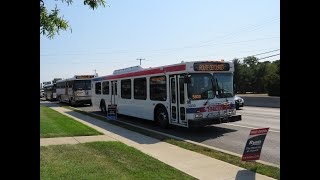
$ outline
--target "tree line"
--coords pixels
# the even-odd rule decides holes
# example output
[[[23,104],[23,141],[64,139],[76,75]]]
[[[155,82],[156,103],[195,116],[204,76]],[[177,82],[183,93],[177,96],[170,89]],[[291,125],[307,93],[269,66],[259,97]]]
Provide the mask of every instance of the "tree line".
[[[241,63],[239,59],[233,59],[235,70],[234,74],[235,92],[238,93],[244,93],[248,92],[259,93],[267,93],[271,96],[280,96],[280,59],[272,62],[268,61],[263,62],[259,62],[257,57],[252,56],[247,56]]]

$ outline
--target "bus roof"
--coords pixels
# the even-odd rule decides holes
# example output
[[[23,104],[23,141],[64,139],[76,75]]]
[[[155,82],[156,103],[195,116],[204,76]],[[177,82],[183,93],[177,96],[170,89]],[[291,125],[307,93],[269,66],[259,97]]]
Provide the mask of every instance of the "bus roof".
[[[214,71],[212,70],[205,69],[203,68],[210,67],[216,67],[215,71],[233,72],[234,70],[233,63],[231,62],[227,62],[223,60],[219,60],[221,61],[197,61],[183,62],[175,64],[156,67],[151,68],[143,68],[139,66],[137,66],[116,70],[115,70],[113,74],[104,76],[97,77],[92,79],[93,81],[108,80],[121,78],[139,76],[157,74],[175,72],[184,72],[189,73],[187,72]],[[222,67],[215,66],[213,65],[219,65]]]
[[[53,84],[51,84],[43,85],[43,88],[51,87],[57,84],[55,83]]]
[[[93,75],[75,75],[74,77],[61,80],[59,80],[55,83],[65,82],[67,81],[78,80],[90,80],[96,76]]]

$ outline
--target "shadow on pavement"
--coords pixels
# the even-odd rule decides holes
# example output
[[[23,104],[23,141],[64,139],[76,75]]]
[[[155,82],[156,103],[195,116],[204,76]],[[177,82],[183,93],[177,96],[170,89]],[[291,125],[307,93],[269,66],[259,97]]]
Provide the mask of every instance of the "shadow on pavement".
[[[67,111],[65,113],[80,119],[91,124],[99,127],[103,129],[111,132],[120,136],[128,139],[132,141],[136,142],[140,144],[153,144],[161,142],[159,141],[161,140],[154,139],[136,132],[120,127],[116,125],[110,124],[100,120],[84,115],[74,111]]]
[[[228,133],[231,133],[237,131],[237,130],[223,127],[219,127],[212,125],[210,126],[208,126],[200,128],[194,129],[179,128],[178,127],[176,131],[172,131],[172,134],[187,139],[198,142],[202,142],[207,140],[214,139],[221,137]]]
[[[176,136],[190,140],[198,142],[202,142],[211,139],[222,137],[224,134],[234,132],[238,130],[222,127],[218,127],[213,125],[199,128],[188,128],[177,126],[172,126],[171,125],[169,129],[164,129],[160,127],[155,125],[153,121],[146,120],[139,118],[132,117],[123,115],[119,115],[118,117],[118,121],[120,121],[132,124],[149,129],[160,132]],[[97,114],[101,115],[100,111],[94,113]]]
[[[241,170],[239,171],[238,171],[236,176],[235,179],[236,180],[255,180],[256,178],[256,173],[248,170]]]
[[[176,136],[182,138],[188,139],[193,141],[202,142],[210,139],[214,139],[220,137],[222,137],[224,134],[234,132],[238,130],[219,127],[213,126],[208,126],[200,128],[193,129],[183,128],[185,127],[172,126],[168,129],[164,129],[158,126],[152,121],[146,120],[139,118],[132,117],[124,115],[118,115],[118,120],[114,121],[115,122],[121,123],[123,122],[127,123],[132,124],[139,127],[134,127],[134,129],[138,128],[140,130],[148,133],[148,131],[146,130],[141,129],[140,127],[150,130]],[[103,113],[96,111],[86,111],[97,115],[103,116]],[[77,117],[77,113],[73,112],[68,112],[68,114],[72,115],[76,117]],[[94,121],[92,122],[90,121],[91,124],[97,125]],[[106,129],[106,130],[111,131],[110,129]],[[82,108],[83,110],[86,108]],[[126,126],[130,126],[132,125],[128,125]],[[164,135],[159,135],[162,136]]]

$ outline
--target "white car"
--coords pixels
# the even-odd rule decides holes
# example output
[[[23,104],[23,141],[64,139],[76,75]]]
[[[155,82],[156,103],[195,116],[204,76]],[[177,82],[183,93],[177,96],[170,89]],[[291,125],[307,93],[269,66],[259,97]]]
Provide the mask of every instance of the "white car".
[[[244,101],[241,97],[237,96],[235,96],[235,100],[236,108],[237,110],[241,108],[239,107],[244,107]]]

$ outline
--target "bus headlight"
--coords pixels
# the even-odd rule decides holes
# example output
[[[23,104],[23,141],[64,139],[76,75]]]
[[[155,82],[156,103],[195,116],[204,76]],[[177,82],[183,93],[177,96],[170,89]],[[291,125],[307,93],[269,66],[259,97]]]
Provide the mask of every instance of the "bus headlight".
[[[195,118],[202,118],[203,116],[203,114],[195,114]]]

